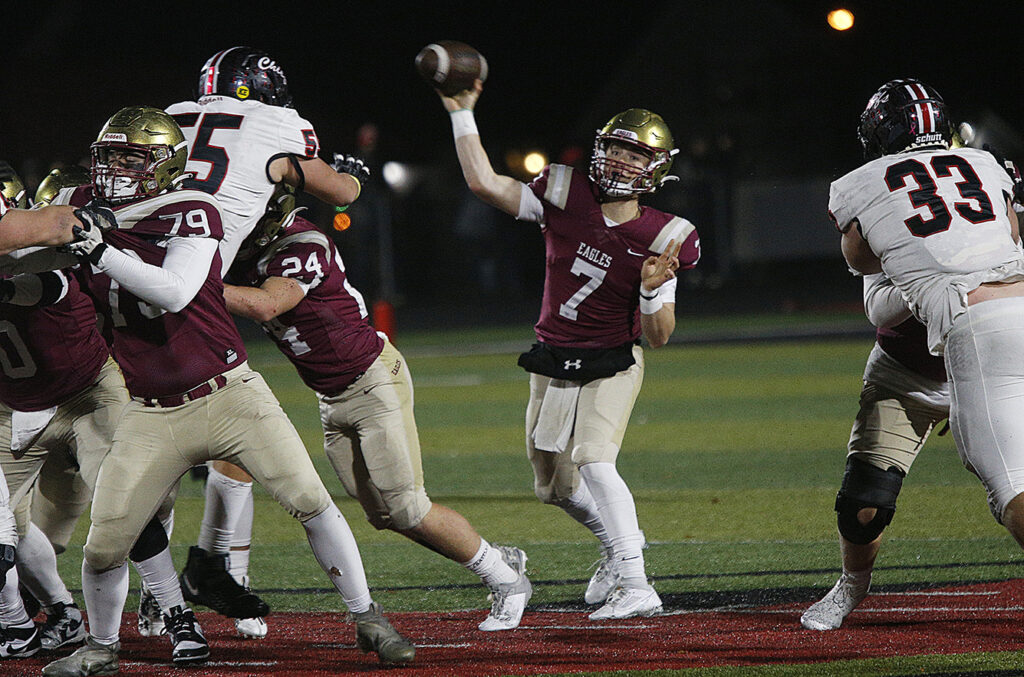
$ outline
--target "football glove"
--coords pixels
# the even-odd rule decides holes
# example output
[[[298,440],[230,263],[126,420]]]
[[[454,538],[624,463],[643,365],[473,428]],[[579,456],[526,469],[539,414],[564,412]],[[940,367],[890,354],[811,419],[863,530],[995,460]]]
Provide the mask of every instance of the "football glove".
[[[73,254],[82,261],[87,261],[94,264],[98,263],[108,245],[103,240],[103,234],[99,228],[88,225],[84,228],[73,225],[72,230],[75,240],[58,248],[60,251]]]
[[[94,199],[84,206],[75,210],[74,215],[87,226],[91,226],[96,228],[103,233],[117,228],[117,223],[115,215],[107,201],[100,199]]]
[[[331,165],[336,172],[352,175],[361,185],[370,179],[370,170],[361,159],[354,156],[335,153]]]

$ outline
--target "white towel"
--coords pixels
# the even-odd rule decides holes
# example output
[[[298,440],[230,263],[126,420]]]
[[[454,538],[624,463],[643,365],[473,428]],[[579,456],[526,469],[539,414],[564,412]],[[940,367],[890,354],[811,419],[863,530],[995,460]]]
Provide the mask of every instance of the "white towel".
[[[557,453],[565,451],[572,436],[576,417],[576,409],[581,386],[577,381],[558,379],[552,379],[546,389],[532,435],[536,449]]]
[[[12,417],[11,421],[12,431],[10,449],[15,453],[24,451],[33,443],[40,433],[49,423],[57,412],[57,406],[44,410],[27,412],[12,410]]]

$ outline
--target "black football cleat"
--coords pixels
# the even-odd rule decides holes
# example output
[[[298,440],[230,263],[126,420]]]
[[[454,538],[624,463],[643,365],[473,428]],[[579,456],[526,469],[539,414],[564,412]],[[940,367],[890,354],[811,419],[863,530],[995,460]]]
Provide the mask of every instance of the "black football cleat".
[[[263,617],[269,614],[270,608],[262,599],[238,583],[227,571],[227,554],[212,555],[196,545],[189,548],[188,560],[180,578],[181,587],[185,599],[190,602],[203,605],[225,616],[233,618],[250,618]]]

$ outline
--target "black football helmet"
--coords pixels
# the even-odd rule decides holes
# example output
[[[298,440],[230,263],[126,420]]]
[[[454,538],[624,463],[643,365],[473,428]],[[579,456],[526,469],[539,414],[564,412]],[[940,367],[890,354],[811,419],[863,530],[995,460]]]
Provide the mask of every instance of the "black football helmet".
[[[948,148],[953,138],[953,127],[944,100],[933,88],[916,79],[896,79],[886,83],[872,96],[860,118],[858,136],[866,161],[910,149],[928,146],[943,146]]]
[[[287,79],[281,67],[266,53],[246,46],[237,46],[219,52],[208,59],[202,68],[198,81],[197,98],[213,94],[233,97],[242,100],[256,100],[272,106],[291,107],[291,96],[288,89]]]

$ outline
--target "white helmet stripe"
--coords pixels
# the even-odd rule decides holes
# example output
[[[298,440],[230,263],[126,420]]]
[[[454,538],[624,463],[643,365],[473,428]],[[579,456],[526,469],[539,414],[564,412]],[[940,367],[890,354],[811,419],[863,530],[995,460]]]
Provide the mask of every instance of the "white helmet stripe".
[[[203,94],[210,94],[214,93],[214,88],[219,75],[219,66],[225,56],[230,52],[239,47],[232,47],[219,53],[212,57],[207,68],[206,77],[203,89]]]

